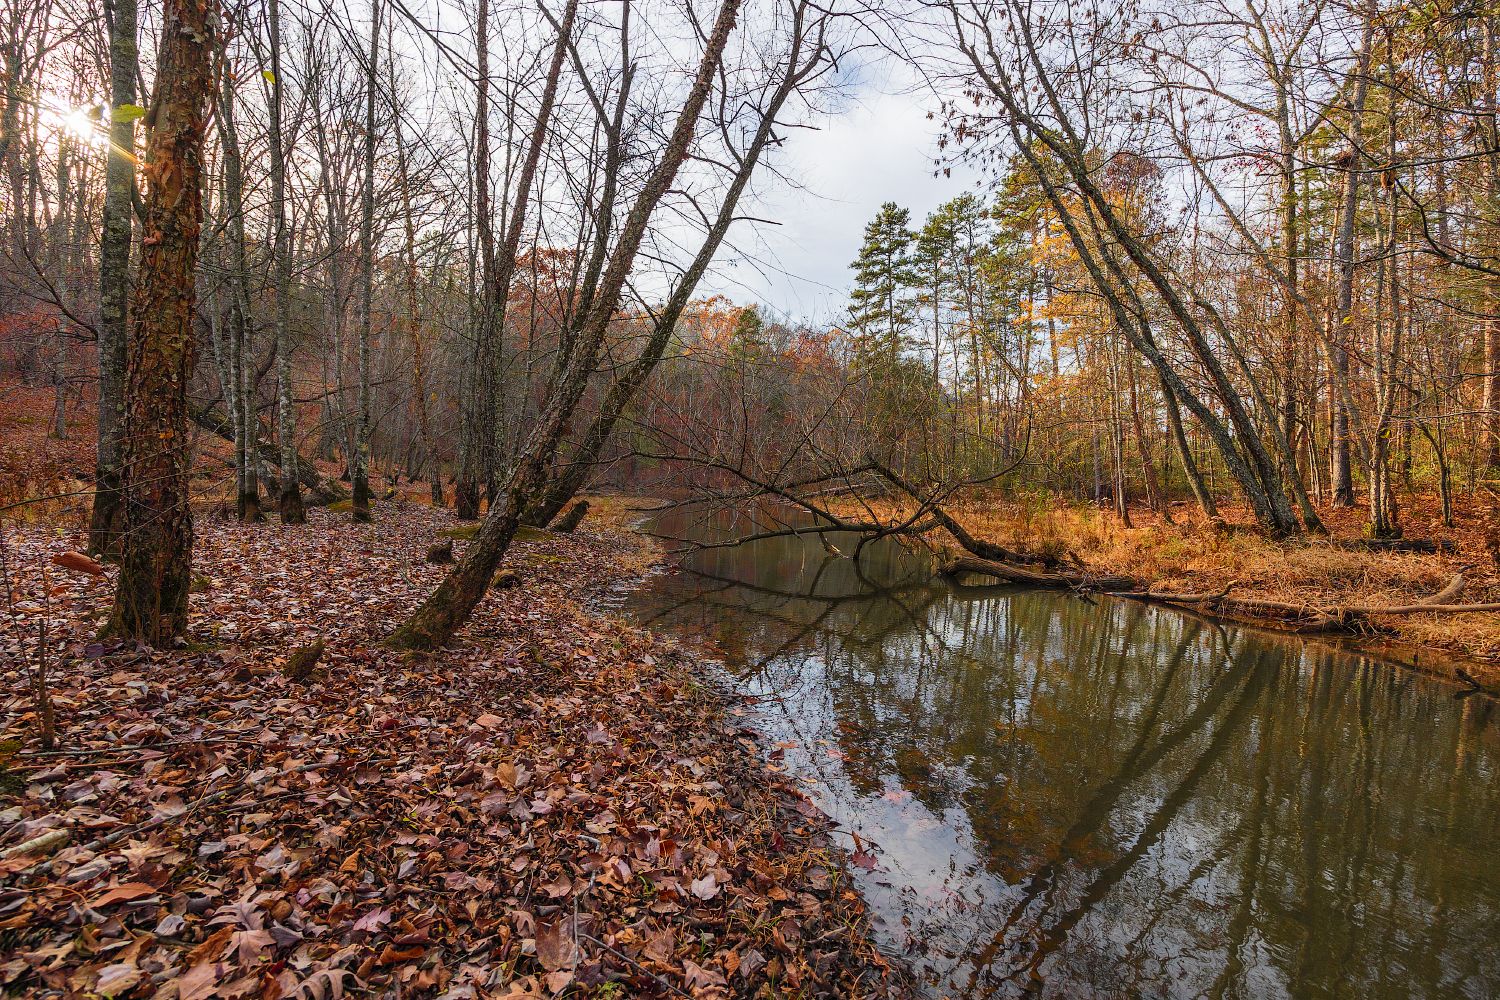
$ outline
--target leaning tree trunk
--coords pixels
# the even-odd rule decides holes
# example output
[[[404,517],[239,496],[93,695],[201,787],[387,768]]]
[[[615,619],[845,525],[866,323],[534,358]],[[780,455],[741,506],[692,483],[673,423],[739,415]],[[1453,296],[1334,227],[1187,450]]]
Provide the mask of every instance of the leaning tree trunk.
[[[115,0],[105,8],[112,13],[110,32],[111,118],[100,256],[100,287],[98,341],[99,372],[96,479],[88,549],[96,555],[116,554],[123,523],[121,442],[124,420],[122,393],[125,375],[130,252],[132,233],[135,131],[132,110],[136,102],[135,81],[137,70],[137,0]]]
[[[560,372],[536,425],[512,472],[500,503],[491,508],[474,541],[452,573],[387,641],[399,648],[428,650],[440,647],[469,619],[486,590],[520,523],[521,516],[545,484],[546,471],[564,431],[588,385],[590,375],[655,208],[667,192],[687,156],[742,0],[724,0],[706,44],[694,82],[660,159],[644,183],[621,228],[618,245],[600,281],[598,293],[580,324],[568,368]],[[567,39],[561,30],[547,86],[554,91]],[[546,138],[546,122],[540,116],[530,142],[539,146]]]
[[[126,524],[117,592],[107,633],[163,648],[185,631],[190,588],[192,528],[189,504],[187,384],[194,358],[193,319],[195,303],[194,277],[202,214],[200,171],[210,86],[210,56],[215,26],[208,0],[165,0],[157,82],[143,172],[146,182],[141,263],[132,325],[129,329],[125,391],[126,430],[122,450]]]
[[[681,315],[735,220],[738,204],[768,143],[774,137],[774,125],[781,109],[801,81],[822,61],[822,49],[816,49],[802,63],[805,8],[799,4],[793,13],[797,24],[784,78],[772,94],[704,242],[655,321],[651,336],[637,359],[611,383],[594,418],[583,435],[569,461],[554,470],[539,498],[530,506],[523,519],[526,524],[544,527],[551,522],[580,490],[599,459],[619,418],[663,357]],[[591,298],[595,272],[602,267],[602,259],[591,268],[581,300],[586,303]],[[601,219],[600,247],[606,245],[607,220]],[[613,205],[613,187],[602,201]]]

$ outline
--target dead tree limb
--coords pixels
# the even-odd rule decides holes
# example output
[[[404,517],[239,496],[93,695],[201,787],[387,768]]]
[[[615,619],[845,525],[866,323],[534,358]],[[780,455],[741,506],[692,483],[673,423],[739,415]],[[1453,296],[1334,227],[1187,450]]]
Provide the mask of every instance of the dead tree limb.
[[[297,459],[298,482],[309,494],[309,503],[324,506],[349,499],[350,494],[341,484],[320,475],[312,463],[299,455]],[[227,417],[217,410],[190,404],[189,411],[191,419],[200,427],[232,443],[234,439],[233,429]],[[282,458],[280,449],[271,443],[257,440],[257,447],[262,461],[274,468],[279,468]]]
[[[1441,590],[1426,598],[1406,605],[1347,605],[1328,607],[1252,598],[1230,597],[1228,591],[1235,586],[1233,582],[1217,593],[1189,594],[1131,590],[1114,591],[1112,596],[1211,610],[1219,614],[1272,623],[1298,631],[1353,632],[1377,630],[1372,618],[1421,614],[1450,614],[1500,612],[1500,603],[1451,604],[1463,590],[1465,583],[1463,575],[1454,576]]]
[[[963,572],[989,576],[1005,583],[1042,588],[1099,591],[1117,591],[1123,586],[1130,587],[1135,585],[1133,578],[1121,575],[1097,574],[1084,571],[1053,570],[1045,571],[988,559],[967,556],[953,558],[943,564],[940,571],[943,575],[953,576]]]

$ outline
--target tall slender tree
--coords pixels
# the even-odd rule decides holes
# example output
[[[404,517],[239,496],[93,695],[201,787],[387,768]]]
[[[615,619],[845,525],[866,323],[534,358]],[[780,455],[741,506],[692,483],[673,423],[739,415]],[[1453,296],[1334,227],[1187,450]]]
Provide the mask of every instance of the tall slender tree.
[[[379,85],[379,44],[381,25],[381,6],[379,0],[373,0],[366,76],[363,157],[363,183],[361,195],[360,242],[361,279],[360,288],[360,325],[357,349],[357,409],[351,467],[353,504],[352,517],[355,522],[370,522],[372,493],[369,481],[371,418],[371,345],[373,318],[375,194],[375,170],[377,143],[377,92]]]
[[[268,0],[269,93],[268,106],[268,131],[272,225],[272,258],[274,305],[274,331],[277,371],[277,436],[279,448],[279,512],[283,524],[302,524],[306,518],[299,480],[295,406],[292,367],[293,346],[290,328],[291,270],[291,236],[287,208],[287,152],[283,124],[285,93],[282,71],[282,52],[280,0]]]
[[[88,548],[97,555],[115,554],[124,519],[122,486],[121,439],[124,423],[123,392],[127,361],[126,354],[130,262],[135,185],[135,123],[140,111],[136,103],[138,13],[136,0],[107,0],[105,7],[109,30],[110,98],[109,143],[106,155],[106,181],[100,256],[98,345],[99,372],[96,479]]]

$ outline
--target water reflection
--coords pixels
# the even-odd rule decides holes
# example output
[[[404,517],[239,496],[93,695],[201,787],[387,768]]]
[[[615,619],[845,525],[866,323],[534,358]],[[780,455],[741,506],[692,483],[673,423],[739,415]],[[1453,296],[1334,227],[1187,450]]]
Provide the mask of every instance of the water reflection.
[[[889,948],[906,954],[938,996],[1500,996],[1500,728],[1488,699],[1454,700],[1453,689],[1342,651],[1231,629],[1133,603],[932,583],[924,560],[888,542],[868,549],[857,566],[806,535],[700,552],[628,598],[629,611],[652,626],[713,643],[762,708],[762,721],[814,798],[847,829],[872,844],[879,867],[859,875]],[[764,519],[676,513],[654,525],[666,534],[711,538],[742,534]]]

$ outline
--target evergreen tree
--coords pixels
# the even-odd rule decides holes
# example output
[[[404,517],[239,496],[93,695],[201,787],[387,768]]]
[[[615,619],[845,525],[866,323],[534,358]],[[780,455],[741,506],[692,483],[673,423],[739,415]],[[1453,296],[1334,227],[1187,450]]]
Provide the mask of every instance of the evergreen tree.
[[[930,351],[933,380],[940,381],[945,306],[958,296],[959,290],[955,285],[958,250],[958,224],[955,202],[949,202],[930,214],[913,241],[911,259],[911,270],[919,285],[919,294],[925,338],[924,353]]]
[[[877,358],[890,362],[899,357],[907,347],[918,304],[914,289],[920,280],[913,269],[912,253],[915,236],[910,229],[910,212],[888,201],[881,207],[874,220],[866,226],[864,240],[858,256],[851,266],[855,271],[855,285],[850,302],[850,327],[858,337],[860,355],[867,364]]]
[[[756,305],[750,305],[739,310],[730,334],[729,354],[731,358],[752,362],[759,359],[766,353],[767,347],[764,322]]]

